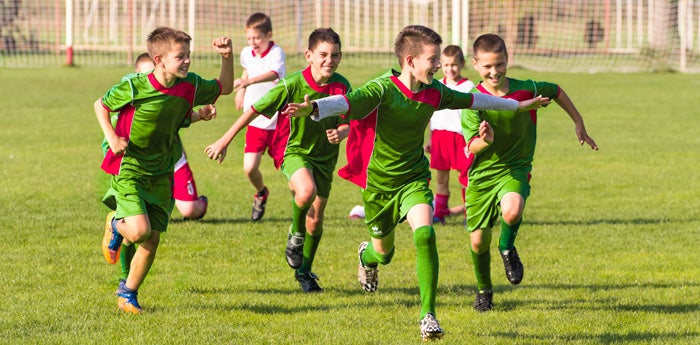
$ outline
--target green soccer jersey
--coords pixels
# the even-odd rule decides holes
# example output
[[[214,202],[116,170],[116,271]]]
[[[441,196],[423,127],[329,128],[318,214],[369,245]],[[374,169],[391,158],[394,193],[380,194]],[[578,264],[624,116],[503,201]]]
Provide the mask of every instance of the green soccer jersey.
[[[337,161],[339,150],[339,145],[330,143],[327,138],[326,129],[336,129],[340,124],[347,124],[348,121],[340,117],[327,118],[317,122],[307,117],[297,117],[291,118],[281,115],[281,111],[285,108],[288,103],[298,103],[304,101],[304,96],[308,95],[310,100],[320,99],[332,95],[339,95],[346,94],[350,89],[350,85],[346,78],[337,73],[333,74],[325,85],[318,85],[312,78],[310,66],[302,71],[292,74],[279,81],[277,85],[267,93],[252,106],[255,112],[270,118],[280,111],[274,140],[272,146],[272,155],[275,161],[275,165],[278,169],[284,161],[284,157],[292,154],[303,155],[309,160],[333,170]]]
[[[147,74],[131,74],[124,77],[120,83],[112,87],[102,98],[103,107],[111,112],[120,112],[114,129],[118,136],[128,138],[128,145],[123,155],[116,155],[109,149],[101,167],[109,174],[124,176],[159,176],[173,173],[174,164],[181,155],[181,147],[178,142],[178,129],[189,126],[191,109],[195,106],[214,103],[220,94],[221,86],[218,80],[205,80],[195,73],[188,73],[187,78],[178,78],[173,86],[165,87],[158,82],[153,73]]]
[[[351,128],[347,143],[348,164],[339,171],[340,176],[371,192],[392,192],[414,181],[430,179],[429,162],[423,151],[424,133],[432,115],[436,110],[469,108],[473,102],[473,94],[455,91],[434,79],[430,85],[423,85],[419,91],[413,93],[398,78],[399,73],[392,70],[348,94],[349,111],[348,115],[351,121]]]
[[[486,120],[494,130],[494,142],[481,152],[475,156],[469,172],[469,186],[485,183],[494,182],[501,177],[515,172],[529,174],[535,150],[537,110],[527,111],[481,110],[463,110],[462,115],[462,123],[465,140],[469,142],[477,136],[480,122]],[[554,99],[559,95],[560,90],[557,84],[527,80],[519,80],[508,78],[510,91],[503,98],[514,99],[518,101],[524,101],[540,95]],[[475,89],[479,92],[486,94],[490,94],[480,83]]]

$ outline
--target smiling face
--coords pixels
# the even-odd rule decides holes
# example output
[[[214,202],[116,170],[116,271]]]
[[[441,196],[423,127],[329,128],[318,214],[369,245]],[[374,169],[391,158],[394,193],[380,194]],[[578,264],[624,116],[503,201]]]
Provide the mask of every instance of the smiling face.
[[[190,64],[190,46],[186,43],[174,43],[166,53],[162,55],[158,55],[154,56],[157,68],[165,79],[167,81],[165,86],[170,86],[174,80],[175,77],[180,78],[186,78]]]
[[[440,46],[430,44],[428,45],[422,45],[420,54],[416,56],[407,56],[406,61],[411,68],[411,76],[416,80],[424,84],[431,84],[434,78],[434,74],[438,72],[442,66],[440,60]]]
[[[508,87],[506,75],[507,69],[508,59],[506,54],[499,52],[476,51],[472,63],[475,70],[480,76],[483,81],[483,86],[490,92],[495,95],[508,92]]]
[[[461,75],[461,71],[464,67],[464,63],[456,56],[448,56],[443,54],[440,59],[441,61],[443,74],[448,82],[455,83],[462,79]]]
[[[305,54],[306,59],[310,66],[312,75],[315,82],[321,85],[325,84],[335,72],[341,60],[342,54],[340,50],[340,46],[337,44],[322,41],[317,44],[313,50],[307,50]]]
[[[259,30],[254,28],[249,28],[245,30],[247,43],[253,50],[257,55],[261,55],[269,48],[270,42],[272,38],[272,32],[269,32],[266,34]]]

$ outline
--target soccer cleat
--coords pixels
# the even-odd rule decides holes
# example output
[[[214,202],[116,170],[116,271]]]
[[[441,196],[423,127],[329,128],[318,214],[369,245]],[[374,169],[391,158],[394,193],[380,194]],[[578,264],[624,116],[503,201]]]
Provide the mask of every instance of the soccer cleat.
[[[314,293],[323,292],[323,290],[318,284],[317,280],[319,279],[317,275],[311,272],[307,272],[302,274],[295,272],[295,276],[296,280],[300,283],[302,290],[306,293]]]
[[[515,247],[512,248],[512,249],[500,252],[500,254],[504,264],[506,276],[509,282],[513,285],[517,285],[522,281],[524,273],[524,269],[521,261]]]
[[[131,291],[124,286],[119,289],[117,293],[118,299],[118,308],[122,310],[127,313],[138,314],[142,313],[142,309],[137,300],[138,291]]]
[[[367,292],[373,292],[377,290],[378,286],[378,271],[377,267],[365,266],[362,262],[362,254],[368,245],[368,242],[362,242],[358,248],[358,280],[363,289]]]
[[[114,294],[117,295],[122,291],[125,285],[126,281],[125,279],[119,279],[119,282],[118,287]]]
[[[421,336],[423,341],[426,341],[443,338],[444,333],[433,313],[428,313],[420,322],[420,326]]]
[[[112,211],[107,214],[106,220],[105,231],[103,236],[102,245],[102,251],[106,261],[110,264],[115,264],[119,258],[121,246],[123,240],[123,236],[116,230],[116,226],[117,222],[114,216],[116,211]]]
[[[443,217],[433,216],[433,224],[439,224],[444,225],[446,224],[446,220],[444,216]]]
[[[285,252],[287,262],[290,267],[294,269],[298,269],[302,265],[303,257],[304,234],[305,233],[291,233],[291,226],[290,228],[290,232],[288,235],[288,239]]]
[[[493,295],[492,291],[482,290],[483,291],[478,291],[476,297],[475,301],[473,305],[474,310],[481,312],[487,312],[493,308],[493,304],[492,299],[493,299]]]
[[[263,189],[263,194],[257,193],[254,195],[254,199],[251,214],[251,220],[256,221],[262,219],[265,211],[265,207],[269,193],[268,189],[265,186]]]

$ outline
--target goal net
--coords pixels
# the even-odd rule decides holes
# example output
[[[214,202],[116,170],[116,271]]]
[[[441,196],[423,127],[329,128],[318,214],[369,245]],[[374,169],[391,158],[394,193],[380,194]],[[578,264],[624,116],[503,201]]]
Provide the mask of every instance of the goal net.
[[[248,16],[255,12],[264,12],[272,18],[274,41],[282,46],[291,62],[302,63],[308,34],[317,27],[331,27],[341,35],[345,63],[361,65],[380,64],[387,66],[394,64],[393,39],[406,24],[428,25],[442,35],[444,44],[458,44],[471,56],[471,44],[478,35],[489,32],[500,34],[507,41],[512,65],[538,70],[581,72],[627,72],[672,70],[686,72],[700,72],[700,0],[357,0],[0,0],[0,67],[30,67],[72,64],[91,66],[130,65],[135,56],[145,51],[145,37],[157,26],[172,26],[186,31],[193,37],[192,50],[198,64],[219,63],[209,44],[214,37],[225,35],[232,37],[236,54],[246,43],[243,27]]]

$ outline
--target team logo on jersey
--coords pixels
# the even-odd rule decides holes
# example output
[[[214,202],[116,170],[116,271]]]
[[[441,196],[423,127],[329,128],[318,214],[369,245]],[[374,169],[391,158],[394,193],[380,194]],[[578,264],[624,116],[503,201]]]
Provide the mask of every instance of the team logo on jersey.
[[[381,235],[382,233],[377,226],[372,226],[371,228],[371,232],[372,231],[374,235]]]

